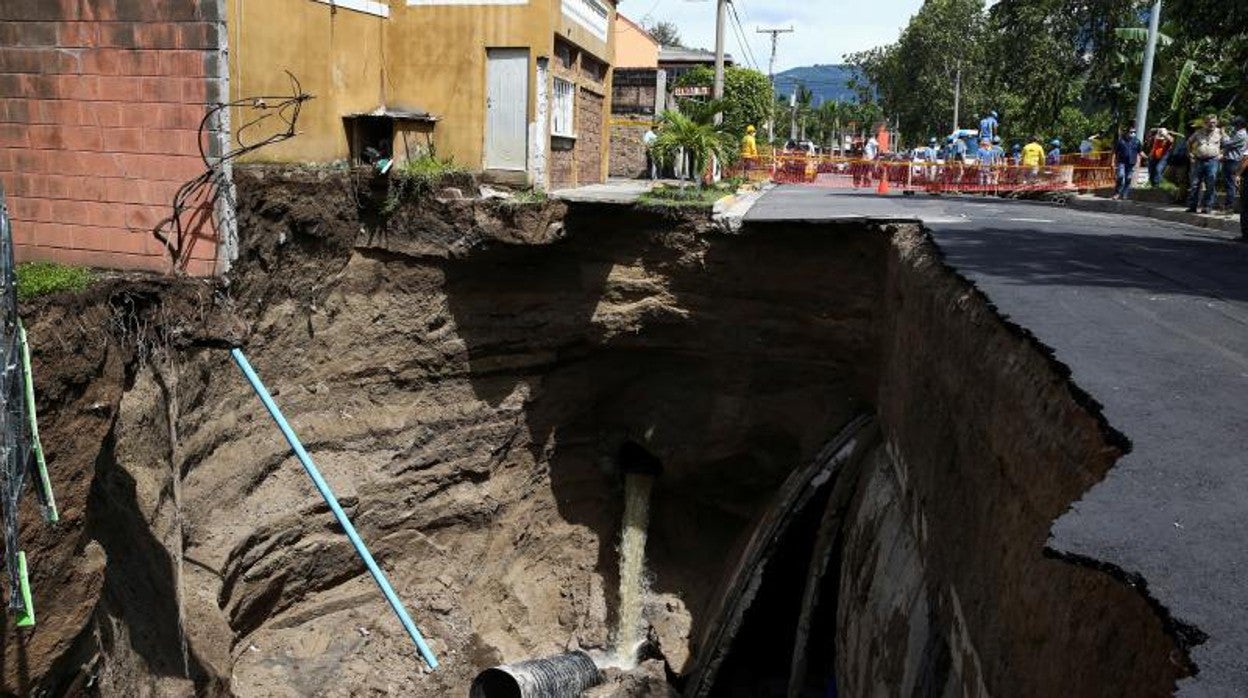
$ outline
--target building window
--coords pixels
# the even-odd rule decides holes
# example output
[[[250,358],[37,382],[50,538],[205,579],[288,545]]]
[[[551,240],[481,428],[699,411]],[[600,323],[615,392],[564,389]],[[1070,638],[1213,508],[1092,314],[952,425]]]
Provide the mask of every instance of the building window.
[[[568,44],[558,41],[555,43],[555,54],[559,65],[566,70],[570,71],[574,69],[575,65],[573,50]]]
[[[552,135],[566,137],[574,137],[573,125],[575,88],[572,82],[556,77],[554,83],[551,116],[551,129]]]

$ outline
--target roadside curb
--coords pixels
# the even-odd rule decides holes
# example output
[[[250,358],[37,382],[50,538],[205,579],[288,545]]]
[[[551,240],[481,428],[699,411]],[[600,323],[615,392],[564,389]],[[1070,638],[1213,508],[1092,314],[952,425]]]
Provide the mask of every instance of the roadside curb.
[[[712,220],[724,233],[735,234],[740,232],[744,224],[744,218],[760,198],[775,187],[775,183],[766,183],[752,191],[729,195],[715,202],[712,209]]]
[[[1130,201],[1116,201],[1081,195],[1070,198],[1066,205],[1073,209],[1085,211],[1139,216],[1213,230],[1237,234],[1241,231],[1238,217],[1225,217],[1190,213],[1180,207],[1167,207]]]

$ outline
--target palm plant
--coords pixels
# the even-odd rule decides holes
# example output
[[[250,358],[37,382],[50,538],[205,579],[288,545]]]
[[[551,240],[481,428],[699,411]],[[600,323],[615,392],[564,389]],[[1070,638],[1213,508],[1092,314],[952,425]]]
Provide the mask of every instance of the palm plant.
[[[660,118],[661,127],[653,148],[654,155],[659,162],[665,165],[673,164],[682,154],[701,187],[702,176],[714,157],[725,163],[737,153],[736,140],[731,134],[727,134],[714,124],[714,115],[722,110],[722,105],[713,101],[696,106],[685,104],[685,113],[669,110],[664,112]]]

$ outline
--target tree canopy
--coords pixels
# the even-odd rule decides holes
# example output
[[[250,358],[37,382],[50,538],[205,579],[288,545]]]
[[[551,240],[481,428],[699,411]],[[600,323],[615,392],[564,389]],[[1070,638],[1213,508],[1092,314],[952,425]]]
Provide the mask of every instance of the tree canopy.
[[[1134,120],[1150,1],[1144,0],[1001,0],[987,9],[983,0],[927,0],[906,26],[897,42],[845,57],[863,76],[856,88],[864,100],[877,102],[910,142],[977,125],[976,117],[994,109],[1002,114],[1002,133],[1007,140],[1024,140],[1033,134],[1074,143],[1096,130],[1107,133]],[[1179,131],[1204,110],[1228,114],[1236,104],[1248,111],[1248,82],[1244,78],[1244,66],[1248,64],[1248,3],[1216,0],[1167,0],[1162,14],[1165,37],[1157,52],[1148,126],[1162,124]],[[961,68],[961,103],[959,123],[953,124],[954,86]]]
[[[759,71],[740,67],[730,67],[725,70],[723,109],[723,131],[740,136],[750,124],[760,128],[770,118],[773,99],[773,91],[769,78]],[[711,87],[714,81],[714,71],[709,67],[701,66],[687,72],[676,80],[676,87]]]
[[[650,24],[645,27],[647,31],[661,46],[680,47],[684,47],[683,40],[677,27],[673,22],[661,21],[659,22]]]

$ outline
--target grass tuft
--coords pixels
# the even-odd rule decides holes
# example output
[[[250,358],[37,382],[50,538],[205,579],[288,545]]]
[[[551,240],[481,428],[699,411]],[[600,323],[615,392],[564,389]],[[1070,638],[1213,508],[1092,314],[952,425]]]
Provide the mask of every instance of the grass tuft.
[[[50,262],[31,262],[17,265],[16,269],[18,298],[23,301],[58,292],[74,292],[86,289],[93,280],[93,272],[84,268],[68,266]]]

